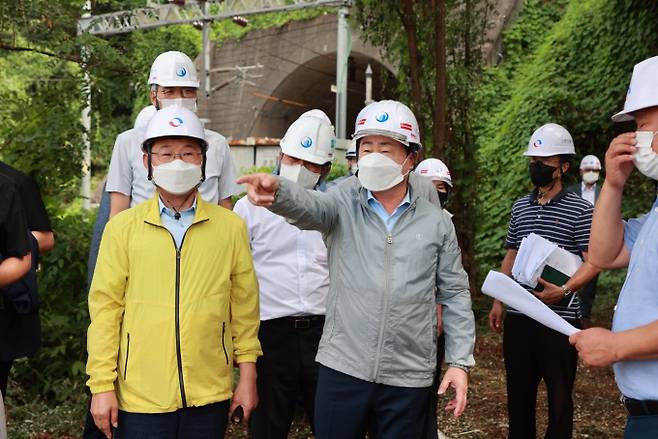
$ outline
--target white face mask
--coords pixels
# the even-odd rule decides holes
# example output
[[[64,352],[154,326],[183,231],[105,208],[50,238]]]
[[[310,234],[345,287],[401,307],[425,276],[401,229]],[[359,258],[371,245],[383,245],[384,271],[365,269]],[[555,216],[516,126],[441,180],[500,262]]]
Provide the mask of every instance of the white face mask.
[[[179,159],[171,161],[172,162],[153,167],[153,178],[154,184],[172,194],[179,195],[187,194],[193,189],[201,183],[202,172],[201,171],[201,165],[197,165],[185,162]]]
[[[588,171],[584,173],[583,172],[582,179],[586,184],[593,184],[597,182],[599,178],[599,172],[597,171]]]
[[[406,174],[402,175],[402,168],[407,159],[401,164],[399,164],[385,155],[380,153],[369,153],[358,160],[358,178],[363,187],[373,192],[385,191],[402,182]]]
[[[280,165],[279,176],[294,182],[307,189],[313,189],[317,184],[321,175],[313,172],[300,164],[294,165],[289,165],[282,163]]]
[[[356,163],[354,163],[350,168],[353,175],[358,171],[358,164]]]
[[[176,98],[174,99],[160,99],[159,101],[160,105],[159,109],[163,109],[168,107],[175,106],[181,107],[189,110],[196,113],[197,109],[197,98]]]
[[[637,145],[636,143],[637,150],[633,158],[634,163],[638,170],[644,175],[655,180],[658,180],[658,156],[651,147],[653,139],[656,133],[651,131],[637,131],[636,134]]]

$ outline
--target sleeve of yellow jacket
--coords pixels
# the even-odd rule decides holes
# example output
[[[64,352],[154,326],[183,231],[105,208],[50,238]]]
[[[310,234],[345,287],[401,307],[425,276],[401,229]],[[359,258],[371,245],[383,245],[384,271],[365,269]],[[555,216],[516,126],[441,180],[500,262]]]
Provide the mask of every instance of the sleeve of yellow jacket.
[[[241,221],[239,232],[234,235],[235,242],[231,278],[231,296],[230,300],[231,312],[231,327],[234,350],[234,358],[237,363],[254,362],[262,353],[258,336],[258,331],[260,322],[259,305],[259,291],[250,248],[246,225]]]
[[[114,383],[117,377],[117,360],[120,338],[120,327],[125,306],[125,291],[128,274],[128,257],[123,235],[122,228],[117,226],[117,217],[107,224],[101,242],[98,259],[88,299],[91,323],[88,330],[87,347],[88,352],[87,373],[90,377],[87,382],[92,394],[114,390]]]

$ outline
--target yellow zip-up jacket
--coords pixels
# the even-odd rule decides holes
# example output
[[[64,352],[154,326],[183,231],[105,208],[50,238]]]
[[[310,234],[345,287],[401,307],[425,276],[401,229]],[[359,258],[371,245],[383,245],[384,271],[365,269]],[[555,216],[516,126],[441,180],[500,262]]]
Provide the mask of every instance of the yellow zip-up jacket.
[[[262,354],[258,337],[259,319],[258,288],[245,224],[238,215],[222,207],[207,203],[197,196],[195,216],[178,251],[169,231],[161,223],[157,192],[153,199],[120,213],[107,224],[103,236],[89,296],[90,324],[88,334],[87,384],[93,394],[116,390],[120,409],[128,412],[149,413],[164,413],[190,406],[200,406],[229,399],[232,395],[232,363],[253,362]]]

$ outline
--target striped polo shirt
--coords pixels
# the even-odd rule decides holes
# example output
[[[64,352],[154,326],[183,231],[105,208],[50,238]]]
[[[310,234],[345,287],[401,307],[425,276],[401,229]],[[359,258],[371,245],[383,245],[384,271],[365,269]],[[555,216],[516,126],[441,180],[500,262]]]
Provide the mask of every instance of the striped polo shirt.
[[[513,206],[505,243],[506,249],[518,249],[522,239],[531,233],[535,233],[564,249],[582,258],[582,252],[587,252],[593,211],[593,205],[573,192],[564,189],[543,206],[538,201],[536,191],[517,200]],[[557,314],[568,320],[580,319],[580,302],[578,297],[575,295],[570,299],[554,305],[549,305]],[[515,314],[522,314],[513,308],[509,308],[508,312]],[[533,288],[523,285],[531,293]]]

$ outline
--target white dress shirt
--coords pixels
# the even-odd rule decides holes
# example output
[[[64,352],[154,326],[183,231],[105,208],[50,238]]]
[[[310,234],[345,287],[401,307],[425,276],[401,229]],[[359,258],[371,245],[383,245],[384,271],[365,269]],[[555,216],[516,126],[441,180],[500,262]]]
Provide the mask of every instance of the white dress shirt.
[[[584,182],[581,182],[581,197],[587,201],[589,201],[593,206],[595,203],[596,184],[592,185],[590,190]]]
[[[329,275],[327,250],[320,233],[316,231],[303,231],[290,224],[283,218],[262,207],[254,206],[244,197],[235,204],[234,212],[241,216],[247,225],[255,268],[260,287],[260,313],[261,321],[290,316],[325,315],[325,299],[329,289]]]

